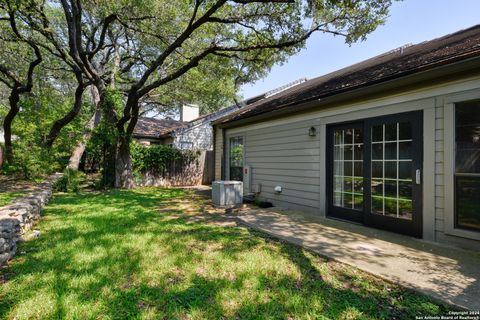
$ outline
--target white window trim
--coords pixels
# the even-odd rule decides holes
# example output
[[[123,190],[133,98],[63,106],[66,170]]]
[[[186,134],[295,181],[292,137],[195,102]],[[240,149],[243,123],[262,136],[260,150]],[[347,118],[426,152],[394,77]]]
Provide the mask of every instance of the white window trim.
[[[445,234],[476,240],[480,240],[480,232],[471,231],[459,228],[455,228],[455,183],[454,179],[455,167],[455,103],[476,99],[480,98],[480,95],[473,96],[467,95],[469,96],[463,96],[462,99],[456,98],[455,101],[449,99],[445,101],[444,108],[444,177],[445,181],[444,196],[444,220],[445,222],[444,229]]]

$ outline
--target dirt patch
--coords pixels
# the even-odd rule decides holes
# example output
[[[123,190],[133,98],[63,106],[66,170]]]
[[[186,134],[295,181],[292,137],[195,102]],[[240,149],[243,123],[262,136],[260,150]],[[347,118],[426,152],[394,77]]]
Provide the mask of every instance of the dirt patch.
[[[17,179],[0,175],[0,192],[19,192],[26,193],[40,189],[37,183],[30,181]]]
[[[158,209],[158,212],[162,214],[170,213],[169,218],[173,219],[176,218],[186,218],[186,223],[202,223],[213,224],[219,226],[237,226],[237,222],[226,215],[224,209],[214,207],[210,198],[210,192],[203,189],[197,190],[193,188],[189,189],[189,193],[187,196],[167,202]]]

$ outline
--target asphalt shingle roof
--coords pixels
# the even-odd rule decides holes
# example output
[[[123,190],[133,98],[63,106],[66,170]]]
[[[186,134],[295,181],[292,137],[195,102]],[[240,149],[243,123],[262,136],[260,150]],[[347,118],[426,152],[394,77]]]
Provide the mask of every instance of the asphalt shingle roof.
[[[138,119],[138,120],[134,130],[133,137],[145,137],[158,138],[163,135],[175,129],[185,126],[185,123],[176,120],[170,119],[160,119],[152,118],[142,117]]]
[[[449,64],[475,57],[480,57],[480,24],[470,28],[432,40],[413,45],[402,47],[320,77],[309,80],[268,98],[261,100],[217,120],[214,124],[222,124],[256,116],[265,113],[289,108],[294,109],[297,104],[335,95],[341,93],[368,86],[384,82]]]

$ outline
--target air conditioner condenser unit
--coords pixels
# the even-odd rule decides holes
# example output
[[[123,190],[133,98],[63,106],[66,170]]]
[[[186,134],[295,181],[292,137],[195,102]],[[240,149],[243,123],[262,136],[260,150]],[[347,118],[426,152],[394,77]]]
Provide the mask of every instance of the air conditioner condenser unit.
[[[213,181],[212,186],[212,200],[215,207],[227,208],[231,208],[240,207],[243,202],[243,183],[240,181]]]

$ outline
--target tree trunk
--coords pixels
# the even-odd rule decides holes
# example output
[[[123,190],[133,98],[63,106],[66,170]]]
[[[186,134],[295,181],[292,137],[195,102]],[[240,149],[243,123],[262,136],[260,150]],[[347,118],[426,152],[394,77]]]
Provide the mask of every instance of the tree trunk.
[[[82,96],[85,88],[83,83],[79,83],[77,87],[75,92],[74,103],[72,109],[62,118],[54,122],[46,139],[45,143],[48,148],[51,148],[54,142],[60,133],[62,129],[72,121],[73,121],[80,111],[82,106]]]
[[[11,164],[13,161],[12,132],[11,128],[14,117],[18,114],[19,110],[18,104],[20,100],[20,95],[18,91],[14,88],[11,92],[9,99],[10,109],[8,113],[5,117],[3,125],[4,131],[5,159],[7,163]]]
[[[2,168],[4,160],[3,149],[3,147],[0,143],[0,169]]]
[[[69,163],[67,168],[75,170],[79,169],[81,159],[85,150],[87,144],[91,137],[93,129],[99,124],[101,116],[100,97],[97,88],[91,85],[91,90],[92,98],[93,102],[96,107],[94,114],[88,122],[85,127],[84,133],[74,149],[70,158]]]
[[[138,99],[130,95],[126,103],[132,107],[129,108],[133,111],[128,123],[126,131],[124,129],[124,125],[121,121],[117,122],[117,130],[119,133],[118,146],[117,150],[116,163],[115,187],[129,189],[135,187],[135,181],[134,181],[132,164],[131,160],[130,145],[131,138],[138,119]]]
[[[118,147],[116,156],[115,171],[115,187],[118,188],[130,189],[135,187],[134,177],[133,176],[131,159],[130,148],[130,139],[127,137],[120,137],[118,143]]]

